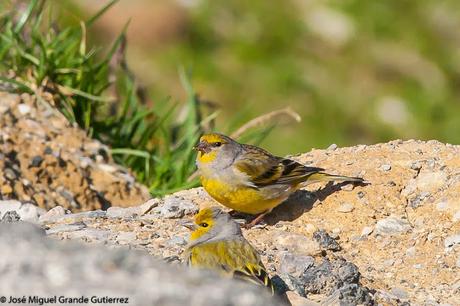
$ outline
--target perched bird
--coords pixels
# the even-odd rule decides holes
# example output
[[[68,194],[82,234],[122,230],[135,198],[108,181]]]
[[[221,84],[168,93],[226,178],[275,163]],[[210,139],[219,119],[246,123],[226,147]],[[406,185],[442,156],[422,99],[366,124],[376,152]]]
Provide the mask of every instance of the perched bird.
[[[363,178],[325,174],[324,169],[315,167],[308,167],[290,159],[275,156],[261,148],[251,145],[239,143],[227,136],[216,133],[203,135],[195,148],[198,152],[196,162],[200,175],[202,185],[209,195],[221,204],[235,211],[259,216],[246,226],[249,227],[255,225],[269,212],[284,201],[295,191],[308,184],[320,181],[345,181],[363,183]]]
[[[186,253],[185,252],[189,266],[214,270],[226,275],[245,280],[264,286],[268,287],[273,295],[274,291],[272,283],[262,263],[259,255],[252,245],[246,240],[242,234],[240,226],[233,220],[229,214],[216,207],[201,209],[194,218],[194,222],[183,223],[183,225],[192,230],[188,247]]]

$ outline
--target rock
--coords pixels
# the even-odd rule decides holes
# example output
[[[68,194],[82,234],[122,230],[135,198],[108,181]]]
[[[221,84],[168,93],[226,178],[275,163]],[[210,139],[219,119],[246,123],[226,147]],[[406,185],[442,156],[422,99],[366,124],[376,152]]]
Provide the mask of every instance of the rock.
[[[340,245],[325,231],[323,230],[317,230],[313,235],[313,239],[317,241],[322,249],[327,250],[336,251],[340,251],[341,249]]]
[[[38,155],[33,157],[31,163],[30,162],[30,167],[40,167],[41,163],[42,165],[43,159],[41,156]]]
[[[325,150],[332,151],[333,151],[337,149],[338,148],[337,144],[332,144]]]
[[[148,201],[141,205],[127,208],[118,207],[114,206],[109,208],[107,211],[107,215],[108,217],[117,218],[128,218],[136,216],[142,216],[146,214],[152,210],[153,208],[157,207],[159,202],[158,199],[152,199]]]
[[[21,115],[26,115],[30,113],[31,109],[32,108],[28,105],[23,103],[17,105],[19,111]]]
[[[364,305],[373,305],[373,301],[369,290],[359,284],[360,274],[357,267],[353,264],[341,258],[338,258],[332,261],[324,257],[321,263],[311,266],[300,276],[300,281],[304,286],[305,294],[308,295],[314,293],[324,293],[333,297],[331,297],[326,300],[337,299],[342,303],[347,303],[351,305],[363,304]],[[324,304],[330,304],[328,301]]]
[[[369,236],[373,231],[374,230],[373,227],[367,226],[363,228],[361,232],[361,236]]]
[[[416,253],[416,249],[415,246],[411,246],[413,247],[408,248],[405,253],[406,253],[406,256],[410,257],[414,257]]]
[[[68,224],[64,224],[58,225],[47,230],[46,233],[47,235],[51,235],[56,234],[62,232],[69,232],[78,231],[87,227],[87,225],[86,224],[82,222],[77,222],[79,223]]]
[[[136,241],[136,233],[134,232],[125,232],[121,231],[123,232],[119,232],[116,238],[116,241],[120,244],[127,244],[132,243],[135,239]],[[99,238],[95,240],[103,240]],[[103,238],[106,237],[104,234]],[[94,236],[90,238],[93,238],[94,240]]]
[[[407,293],[404,289],[396,287],[395,287],[391,289],[391,294],[392,294],[398,298],[398,299],[403,300],[407,299],[408,298],[408,294]]]
[[[449,207],[448,202],[446,201],[441,201],[436,204],[436,209],[439,211],[444,211],[448,209]]]
[[[45,210],[35,205],[29,203],[25,203],[21,205],[21,206],[17,211],[22,221],[26,221],[36,223],[39,221],[39,217],[45,213]]]
[[[56,206],[40,216],[39,221],[39,222],[44,223],[52,221],[58,218],[59,217],[63,216],[66,214],[66,210],[61,206]]]
[[[10,223],[17,222],[21,219],[20,218],[19,214],[15,211],[7,211],[0,220],[0,222],[5,223]]]
[[[284,250],[291,253],[299,255],[307,255],[312,256],[322,253],[318,242],[310,239],[303,235],[285,232],[280,230],[273,235],[275,243],[279,249]]]
[[[176,196],[172,195],[173,196],[167,196],[164,200],[163,204],[153,209],[153,212],[157,213],[160,217],[164,218],[173,219],[181,218],[186,215],[193,215],[198,211],[198,207],[192,202]]]
[[[317,303],[306,298],[298,295],[291,291],[287,291],[289,292],[286,292],[288,298],[292,306],[321,306],[321,304]]]
[[[391,216],[384,219],[379,220],[376,225],[376,233],[382,235],[393,235],[402,234],[407,232],[412,229],[408,221],[394,216]]]
[[[453,222],[457,222],[460,221],[460,210],[456,212],[453,216]]]
[[[170,246],[183,246],[187,245],[187,241],[182,237],[178,236],[173,236],[172,238],[166,241],[166,244]]]
[[[83,228],[79,230],[71,231],[64,234],[70,239],[80,239],[87,242],[99,242],[106,243],[111,237],[113,235],[111,231],[107,230],[83,227]],[[124,238],[127,240],[121,240],[117,243],[124,244],[128,244],[133,241],[132,237],[135,236],[135,233],[131,233],[126,236],[120,238]],[[122,241],[122,243],[119,242]]]
[[[448,248],[454,246],[456,244],[460,244],[460,234],[455,234],[457,235],[452,235],[448,237],[444,240],[444,244],[445,248]]]
[[[389,164],[385,164],[381,165],[380,169],[383,171],[390,171],[391,169],[391,165]]]
[[[4,267],[0,281],[0,292],[6,292],[13,296],[23,296],[25,287],[32,292],[39,292],[41,296],[61,296],[74,297],[76,292],[83,296],[115,297],[128,298],[128,305],[162,305],[166,306],[181,305],[200,305],[205,306],[224,305],[247,306],[251,305],[270,306],[279,305],[264,288],[226,278],[205,271],[188,269],[159,262],[145,254],[128,250],[110,250],[102,246],[89,246],[74,242],[65,243],[48,239],[43,236],[43,231],[29,224],[14,223],[16,224],[0,224],[0,247],[2,251],[1,264]],[[21,269],[17,267],[31,267],[26,269]]]
[[[342,204],[341,204],[337,210],[339,212],[344,213],[348,213],[353,211],[354,210],[354,206],[352,204],[348,203],[344,203]]]
[[[313,257],[309,256],[301,255],[295,255],[291,253],[286,252],[281,256],[280,267],[280,274],[288,274],[293,276],[297,278],[301,276],[307,269],[314,265],[315,261]]]
[[[11,211],[18,211],[22,204],[21,202],[14,200],[2,200],[4,201],[0,201],[0,220],[6,212]]]

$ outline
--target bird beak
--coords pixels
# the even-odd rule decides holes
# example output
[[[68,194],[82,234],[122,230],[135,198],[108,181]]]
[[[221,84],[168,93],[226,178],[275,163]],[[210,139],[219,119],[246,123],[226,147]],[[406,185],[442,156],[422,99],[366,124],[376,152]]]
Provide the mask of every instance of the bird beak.
[[[180,221],[180,225],[181,225],[192,231],[196,230],[197,226],[193,221],[189,220],[185,220],[181,222]]]
[[[194,148],[197,152],[198,151],[202,153],[209,153],[211,151],[208,143],[204,141],[200,141]]]

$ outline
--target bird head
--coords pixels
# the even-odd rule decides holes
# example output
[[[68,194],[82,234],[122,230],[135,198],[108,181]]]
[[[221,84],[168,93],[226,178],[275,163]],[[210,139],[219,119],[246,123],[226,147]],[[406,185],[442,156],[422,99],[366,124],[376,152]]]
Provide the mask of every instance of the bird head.
[[[199,168],[203,165],[213,165],[216,169],[228,167],[234,160],[236,156],[240,153],[240,149],[241,145],[229,137],[221,134],[215,133],[209,134],[204,134],[200,139],[198,143],[194,148],[197,152],[197,164]]]
[[[241,235],[241,230],[239,225],[233,220],[229,214],[216,207],[212,207],[208,208],[201,209],[194,217],[193,220],[182,224],[184,226],[191,230],[190,239],[190,243],[194,245],[205,242],[221,239],[232,239]]]

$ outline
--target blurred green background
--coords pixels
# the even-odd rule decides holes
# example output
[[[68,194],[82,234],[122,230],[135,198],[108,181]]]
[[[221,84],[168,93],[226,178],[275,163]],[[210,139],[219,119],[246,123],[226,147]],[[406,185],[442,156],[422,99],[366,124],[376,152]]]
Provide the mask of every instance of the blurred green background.
[[[398,138],[438,139],[445,142],[460,143],[460,2],[456,0],[439,1],[435,0],[416,1],[402,0],[372,1],[343,0],[331,1],[299,0],[269,1],[263,0],[243,1],[181,0],[175,1],[121,0],[97,21],[89,35],[93,42],[103,44],[114,39],[128,20],[128,62],[140,81],[148,90],[151,104],[160,103],[169,95],[175,101],[183,101],[186,94],[181,86],[178,75],[178,66],[184,66],[192,71],[194,88],[200,97],[221,109],[217,122],[217,129],[226,133],[250,119],[267,112],[290,106],[303,117],[300,123],[282,119],[261,145],[279,155],[309,151],[312,147],[323,148],[333,143],[343,146],[361,143],[370,144]],[[63,17],[68,23],[94,13],[108,1],[76,0],[63,2]]]

